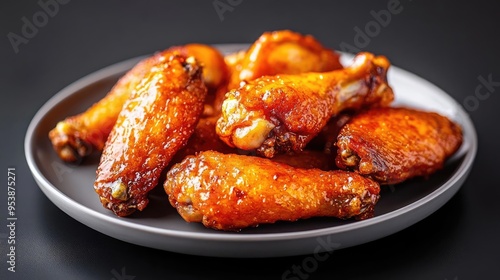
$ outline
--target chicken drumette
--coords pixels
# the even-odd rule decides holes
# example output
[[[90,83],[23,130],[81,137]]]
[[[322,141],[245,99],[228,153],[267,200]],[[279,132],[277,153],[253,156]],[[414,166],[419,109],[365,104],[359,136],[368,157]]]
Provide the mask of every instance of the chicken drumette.
[[[317,169],[306,169],[296,168],[261,157],[219,153],[207,150],[195,156],[188,156],[181,163],[177,164],[168,172],[164,187],[172,206],[176,208],[182,217],[189,222],[202,222],[206,227],[222,230],[237,231],[247,227],[280,221],[294,221],[314,217],[334,217],[342,219],[356,218],[363,219],[373,216],[374,207],[379,198],[380,187],[377,183],[356,173],[339,170],[333,171],[324,171]]]
[[[247,49],[225,55],[225,61],[228,69],[229,75],[228,83],[219,89],[215,95],[214,106],[216,112],[220,113],[220,109],[226,93],[231,90],[239,87],[241,82],[254,80],[263,76],[283,74],[296,74],[310,72],[325,72],[342,69],[343,65],[340,62],[340,55],[334,50],[325,47],[311,35],[302,34],[288,30],[280,30],[271,32],[265,32]]]
[[[88,156],[93,150],[101,152],[108,136],[112,129],[125,102],[153,67],[160,65],[167,60],[174,54],[189,56],[195,56],[203,65],[203,79],[208,88],[214,90],[227,81],[227,70],[223,56],[218,50],[211,46],[199,44],[189,44],[182,46],[175,46],[146,58],[141,61],[130,70],[119,80],[105,97],[97,102],[84,112],[67,118],[59,122],[49,133],[49,137],[55,150],[61,159],[67,162],[79,163],[84,158]]]
[[[245,150],[256,150],[261,155],[272,157],[277,153],[293,151],[297,152],[302,150],[308,142],[318,134],[332,117],[346,110],[353,111],[369,107],[386,106],[392,102],[394,97],[393,92],[387,81],[387,71],[390,65],[389,61],[383,56],[375,56],[369,53],[360,53],[354,59],[352,65],[343,69],[322,73],[309,73],[289,75],[265,76],[249,82],[234,90],[228,92],[222,106],[222,113],[217,124],[217,134],[229,145]]]

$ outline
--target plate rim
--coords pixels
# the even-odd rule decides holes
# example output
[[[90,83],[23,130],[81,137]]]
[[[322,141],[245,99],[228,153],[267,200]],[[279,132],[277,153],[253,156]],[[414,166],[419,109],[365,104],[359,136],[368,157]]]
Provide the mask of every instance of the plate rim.
[[[446,192],[452,190],[447,199],[428,214],[394,232],[397,232],[425,218],[446,203],[456,193],[468,176],[476,156],[478,147],[477,132],[471,119],[459,103],[443,90],[436,85],[413,73],[394,65],[390,65],[393,72],[397,71],[404,76],[433,89],[433,94],[437,94],[453,105],[462,121],[463,131],[469,133],[463,137],[468,136],[469,146],[461,163],[448,179],[436,189],[414,202],[392,211],[369,219],[347,224],[317,229],[277,233],[253,233],[245,234],[220,232],[216,231],[212,233],[200,232],[191,232],[180,230],[158,228],[153,226],[137,224],[128,220],[123,220],[108,216],[84,205],[74,200],[65,194],[50,181],[46,178],[36,164],[35,159],[35,140],[33,136],[40,122],[48,111],[52,108],[86,86],[118,74],[123,73],[124,69],[129,69],[147,55],[142,55],[112,64],[82,77],[60,90],[40,107],[30,122],[25,135],[24,143],[25,157],[31,172],[37,184],[45,195],[59,208],[76,220],[92,228],[98,230],[93,226],[74,216],[73,211],[79,211],[94,218],[115,226],[130,228],[134,230],[165,236],[188,239],[236,242],[258,242],[310,238],[342,233],[389,222],[398,217],[407,215],[440,197]],[[219,48],[242,48],[250,44],[212,44]],[[352,56],[353,54],[338,52],[343,55]]]

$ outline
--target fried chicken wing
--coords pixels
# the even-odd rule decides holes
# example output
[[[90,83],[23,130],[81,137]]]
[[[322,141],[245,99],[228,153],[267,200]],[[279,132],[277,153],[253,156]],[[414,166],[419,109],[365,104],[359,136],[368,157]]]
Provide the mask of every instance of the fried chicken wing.
[[[462,142],[462,134],[460,126],[443,116],[433,112],[427,112],[408,108],[401,107],[397,108],[378,108],[368,110],[353,117],[340,131],[337,142],[338,150],[336,161],[337,166],[343,169],[354,170],[363,175],[368,176],[378,181],[382,184],[395,184],[416,176],[427,176],[442,168],[446,159],[458,150]]]
[[[219,153],[207,150],[195,156],[190,156],[172,168],[167,174],[164,187],[172,206],[176,208],[183,219],[189,222],[201,222],[207,227],[219,230],[237,231],[247,227],[280,221],[294,221],[313,217],[326,216],[344,219],[354,218],[363,219],[371,217],[379,197],[380,187],[376,182],[353,172],[341,171],[324,171],[316,169],[301,169],[274,162],[268,159],[252,156]]]
[[[250,46],[248,50],[243,50],[225,55],[224,58],[228,71],[229,80],[225,87],[221,87],[217,90],[213,101],[212,101],[214,113],[220,113],[221,105],[228,90],[237,89],[242,81],[250,81],[266,75],[289,74],[296,74],[308,72],[323,72],[335,70],[343,68],[339,60],[340,56],[332,49],[325,48],[312,35],[305,35],[287,30],[281,30],[272,32],[265,32]]]
[[[250,47],[245,53],[239,53],[226,60],[233,66],[229,85],[229,89],[238,88],[241,81],[250,81],[260,77],[268,75],[287,74],[296,74],[308,72],[323,72],[341,69],[340,56],[334,50],[326,48],[317,40],[311,35],[305,35],[288,30],[280,30],[271,32],[264,32]]]
[[[97,102],[84,112],[77,115],[71,116],[59,122],[49,133],[49,137],[54,148],[61,159],[67,162],[71,162],[78,163],[93,151],[102,151],[107,138],[112,129],[125,102],[129,97],[131,93],[140,83],[147,73],[154,67],[162,63],[174,54],[179,54],[187,56],[193,55],[204,65],[203,70],[203,78],[207,87],[214,89],[227,82],[228,74],[224,58],[218,50],[211,46],[199,44],[188,44],[183,46],[175,46],[146,58],[141,61],[130,70],[118,81],[104,98]]]
[[[373,106],[385,106],[390,104],[394,97],[393,91],[387,82],[387,71],[390,65],[389,61],[383,56],[375,56],[369,53],[361,53],[356,56],[352,65],[343,69],[322,73],[309,73],[289,75],[265,76],[249,82],[234,90],[228,92],[222,106],[222,113],[216,127],[218,136],[229,145],[245,150],[251,150],[256,149],[258,153],[267,157],[271,157],[278,153],[293,151],[297,152],[302,150],[308,142],[322,130],[330,118],[346,110],[356,110]]]
[[[98,166],[94,188],[98,195],[103,206],[113,211],[117,216],[127,216],[136,210],[143,210],[148,203],[147,193],[158,184],[159,177],[163,169],[169,162],[177,151],[185,145],[191,135],[202,112],[207,89],[202,80],[202,69],[193,57],[173,55],[167,61],[152,68],[139,85],[132,93],[125,103],[106,143]]]

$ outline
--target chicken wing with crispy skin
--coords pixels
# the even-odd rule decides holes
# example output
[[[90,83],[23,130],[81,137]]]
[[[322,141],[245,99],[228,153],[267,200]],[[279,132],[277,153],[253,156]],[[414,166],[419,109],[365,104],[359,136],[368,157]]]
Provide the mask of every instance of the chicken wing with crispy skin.
[[[251,150],[256,149],[258,153],[267,157],[271,157],[278,153],[293,151],[297,152],[302,150],[308,142],[322,130],[330,118],[346,110],[356,110],[368,107],[389,105],[394,97],[391,87],[387,83],[387,71],[390,65],[389,61],[383,56],[375,56],[369,53],[361,53],[356,56],[352,65],[343,69],[322,73],[308,73],[292,75],[265,76],[249,82],[234,90],[228,92],[222,106],[222,113],[216,127],[217,133],[228,145],[237,147],[244,150]]]
[[[368,176],[378,181],[382,184],[395,184],[417,176],[427,176],[442,168],[446,159],[458,150],[462,142],[462,134],[460,126],[446,117],[433,112],[428,112],[402,107],[392,108],[371,109],[354,116],[340,131],[337,142],[338,150],[336,162],[339,168],[354,170],[363,175]]]
[[[274,162],[269,159],[252,156],[219,153],[208,151],[187,158],[168,172],[164,187],[172,206],[176,208],[183,219],[189,222],[201,222],[207,227],[219,230],[237,231],[247,227],[280,221],[294,221],[314,217],[325,216],[346,219],[352,218],[363,219],[371,217],[379,197],[380,189],[378,183],[353,172],[341,171],[324,171],[317,169],[301,169]]]
[[[340,57],[338,53],[331,49],[326,48],[317,40],[311,35],[305,35],[288,30],[280,30],[271,32],[264,32],[249,48],[245,53],[238,53],[225,61],[234,66],[230,68],[233,69],[229,85],[229,89],[238,88],[241,81],[250,81],[266,75],[272,76],[278,74],[296,74],[308,72],[323,72],[341,69]]]
[[[106,140],[125,102],[133,91],[139,84],[148,72],[154,67],[165,62],[171,56],[175,54],[179,54],[187,56],[193,55],[203,63],[203,77],[206,85],[210,88],[217,88],[222,84],[227,82],[227,70],[225,64],[224,57],[219,53],[217,49],[207,45],[195,44],[190,44],[182,46],[175,46],[146,58],[141,61],[130,70],[118,81],[104,98],[97,102],[84,112],[77,115],[71,116],[59,122],[49,133],[49,137],[55,150],[61,159],[67,162],[79,163],[84,158],[90,154],[92,150],[102,151]]]
[[[248,50],[243,50],[225,55],[224,59],[226,63],[229,75],[229,80],[226,86],[221,88],[216,92],[213,103],[214,112],[220,113],[221,105],[225,97],[226,92],[233,89],[238,88],[242,81],[250,81],[266,75],[289,74],[296,74],[308,72],[325,72],[344,68],[340,62],[340,56],[335,50],[326,48],[311,35],[305,35],[287,30],[278,30],[280,31],[265,32],[250,46]]]
[[[202,69],[193,57],[187,57],[180,55],[173,55],[167,61],[152,68],[125,103],[105,145],[97,171],[94,189],[98,194],[103,206],[113,211],[117,216],[127,216],[136,210],[143,210],[148,203],[147,193],[157,185],[160,174],[178,150],[184,146],[193,132],[202,111],[207,89],[202,80]]]

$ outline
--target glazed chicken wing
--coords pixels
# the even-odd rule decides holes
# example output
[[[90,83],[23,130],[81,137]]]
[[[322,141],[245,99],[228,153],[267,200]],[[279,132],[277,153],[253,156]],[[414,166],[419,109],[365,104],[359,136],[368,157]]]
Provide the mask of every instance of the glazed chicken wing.
[[[268,75],[287,74],[296,74],[308,72],[323,72],[341,69],[340,56],[334,50],[326,48],[317,40],[311,35],[305,35],[288,30],[279,30],[271,32],[264,32],[250,47],[245,53],[239,53],[232,57],[226,60],[232,65],[231,69],[233,69],[229,85],[229,89],[238,88],[241,81],[250,81],[260,77]]]
[[[319,72],[329,71],[342,68],[339,59],[339,55],[332,50],[326,49],[310,35],[304,35],[286,30],[281,31],[266,32],[250,47],[248,51],[244,50],[228,54],[223,57],[228,76],[238,79],[233,85],[238,85],[240,73],[246,73],[245,80],[252,80],[263,75],[288,74],[293,74],[312,71]],[[214,150],[225,153],[234,152],[235,154],[238,150],[221,141],[215,132],[215,121],[221,112],[221,105],[224,100],[231,83],[220,83],[214,94],[209,96],[205,106],[204,115],[188,143],[176,156],[172,163],[177,162],[188,155],[192,155],[199,151]],[[314,166],[313,162],[324,168],[330,164],[323,162],[324,155],[318,155],[320,160],[311,160],[308,152],[300,155],[310,166]],[[282,155],[283,160],[295,163],[300,162],[289,155]],[[218,57],[209,64],[223,68]],[[215,59],[215,55],[204,55]],[[202,56],[201,52],[195,54],[196,55]],[[251,71],[253,75],[248,76]],[[219,76],[221,81],[223,76]]]
[[[177,151],[185,145],[192,133],[203,109],[203,105],[207,90],[202,80],[202,69],[193,57],[174,55],[167,60],[151,69],[138,87],[134,90],[125,103],[105,145],[97,171],[94,187],[104,207],[109,209],[119,216],[127,216],[136,210],[143,210],[148,203],[147,193],[156,186],[162,171],[167,165]]]
[[[387,73],[390,63],[385,57],[366,53],[361,53],[356,56],[352,65],[343,69],[322,73],[309,73],[289,75],[265,76],[249,82],[234,90],[228,92],[222,106],[222,113],[217,124],[217,134],[229,145],[245,150],[251,150],[256,149],[259,154],[270,158],[277,153],[293,151],[297,152],[302,150],[308,142],[322,130],[330,118],[346,110],[356,110],[373,106],[385,106],[391,103],[394,97],[391,87],[387,83]]]
[[[214,96],[213,107],[215,112],[220,114],[220,109],[226,93],[230,90],[238,88],[242,81],[250,81],[260,77],[268,75],[287,74],[296,74],[310,72],[326,72],[343,68],[340,62],[340,56],[332,49],[326,48],[311,35],[305,35],[287,30],[278,30],[280,31],[265,32],[250,46],[248,50],[243,50],[225,55],[224,59],[227,65],[229,80],[225,87],[220,87]]]
[[[190,156],[168,171],[164,187],[172,206],[176,208],[183,219],[189,222],[202,222],[206,227],[222,230],[238,231],[244,228],[280,221],[293,221],[313,217],[326,216],[344,219],[352,218],[363,219],[371,217],[379,197],[380,189],[378,183],[355,173],[344,171],[324,171],[317,169],[301,169],[274,162],[269,159],[251,156],[228,154],[207,151],[194,156]]]
[[[353,117],[340,131],[337,142],[338,150],[336,161],[339,168],[354,170],[363,175],[368,176],[378,181],[382,184],[395,184],[416,176],[427,176],[442,168],[446,159],[458,150],[462,142],[461,128],[449,119],[434,112],[426,112],[414,109],[399,107],[401,108],[381,108],[371,109]]]
[[[189,56],[194,55],[203,65],[203,78],[208,88],[216,88],[226,82],[228,73],[225,64],[224,57],[214,48],[208,45],[194,44],[189,44],[184,46],[176,46],[155,54],[141,61],[122,77],[104,98],[97,102],[83,113],[73,116],[71,116],[59,122],[49,133],[49,137],[55,150],[61,159],[67,162],[79,163],[84,158],[90,154],[92,150],[102,151],[107,138],[112,129],[125,102],[129,97],[131,93],[140,83],[147,73],[154,67],[162,63],[172,55],[177,53],[182,55]]]

